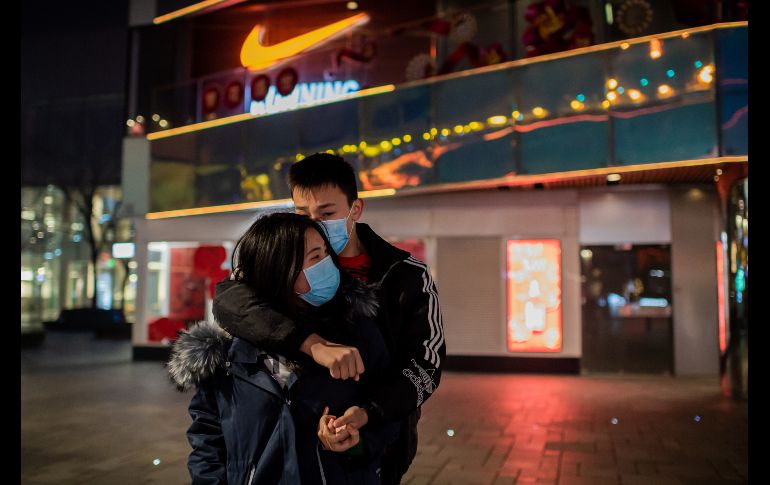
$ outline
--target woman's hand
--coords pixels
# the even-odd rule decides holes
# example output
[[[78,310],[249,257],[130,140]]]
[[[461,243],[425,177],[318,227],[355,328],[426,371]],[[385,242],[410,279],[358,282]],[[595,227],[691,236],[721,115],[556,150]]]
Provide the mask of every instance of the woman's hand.
[[[359,430],[368,423],[368,414],[366,410],[357,406],[352,406],[345,411],[345,412],[342,416],[334,420],[332,424],[334,429],[338,429],[347,426],[352,426],[357,430]]]
[[[334,424],[336,417],[328,414],[329,408],[325,407],[319,423],[317,435],[325,450],[337,452],[343,452],[355,446],[360,440],[358,429],[352,424],[345,424],[340,427],[335,427]]]
[[[310,334],[300,347],[301,351],[311,356],[315,362],[324,367],[328,368],[332,377],[336,379],[344,379],[352,378],[357,382],[359,379],[359,375],[364,372],[365,368],[357,348],[338,344],[326,341],[316,334]]]

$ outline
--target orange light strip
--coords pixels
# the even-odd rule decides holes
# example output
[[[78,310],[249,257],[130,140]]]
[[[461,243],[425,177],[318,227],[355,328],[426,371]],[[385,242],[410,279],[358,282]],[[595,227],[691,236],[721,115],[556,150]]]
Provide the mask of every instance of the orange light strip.
[[[700,166],[731,163],[748,163],[748,157],[722,157],[709,159],[642,164],[620,167],[608,167],[597,169],[589,169],[566,172],[526,175],[514,175],[481,182],[476,181],[432,186],[427,188],[379,189],[359,192],[359,198],[371,198],[393,196],[419,195],[428,193],[491,188],[503,185],[510,186],[526,185],[538,182],[549,182],[595,175],[607,175],[611,173],[624,173],[685,167]],[[149,220],[240,211],[283,205],[289,205],[293,202],[289,199],[212,206],[148,213],[144,217]]]
[[[265,29],[260,23],[255,26],[245,40],[240,53],[241,65],[252,70],[259,70],[268,68],[284,60],[297,55],[304,51],[323,45],[342,34],[369,21],[369,16],[365,13],[360,13],[353,16],[270,46],[262,45],[261,40],[264,35]]]
[[[210,7],[216,5],[228,2],[232,4],[241,2],[246,0],[206,0],[201,2],[200,2],[178,10],[154,18],[152,22],[156,25],[190,14]]]
[[[279,199],[275,200],[243,203],[175,210],[146,213],[145,219],[150,220],[165,219],[169,218],[223,213],[250,210],[283,206],[290,207],[294,205],[292,199]],[[376,190],[364,191],[359,193],[359,198],[370,198],[390,196],[396,193],[396,189],[380,189]]]
[[[717,267],[718,314],[718,324],[719,344],[720,352],[724,354],[727,347],[726,328],[725,305],[724,264],[724,251],[722,241],[717,241],[716,245]]]
[[[702,166],[732,163],[748,163],[748,157],[721,157],[717,158],[654,163],[609,167],[562,172],[555,172],[542,174],[520,175],[512,175],[490,180],[444,184],[421,188],[405,188],[398,191],[398,196],[417,195],[440,192],[494,188],[501,186],[514,186],[528,185],[539,182],[555,182],[569,179],[615,173],[626,173],[698,166]]]
[[[187,125],[181,127],[164,130],[148,134],[146,138],[150,141],[179,135],[244,121],[256,118],[261,118],[284,112],[278,112],[261,115],[253,115],[250,113],[244,113],[214,120]],[[361,98],[393,91],[396,89],[394,84],[365,89],[355,92],[330,100],[317,102],[310,105],[300,107],[295,110],[304,109],[347,100]]]

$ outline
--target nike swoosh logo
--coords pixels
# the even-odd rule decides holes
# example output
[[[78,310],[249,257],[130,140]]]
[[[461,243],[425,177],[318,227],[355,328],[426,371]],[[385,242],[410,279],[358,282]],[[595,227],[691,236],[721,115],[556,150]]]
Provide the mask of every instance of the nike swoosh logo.
[[[261,45],[265,30],[260,24],[256,25],[246,39],[242,47],[240,56],[242,65],[252,70],[263,69],[274,65],[282,60],[296,55],[310,48],[327,42],[336,36],[368,22],[369,16],[364,13],[360,13],[346,19],[333,23],[271,46]]]

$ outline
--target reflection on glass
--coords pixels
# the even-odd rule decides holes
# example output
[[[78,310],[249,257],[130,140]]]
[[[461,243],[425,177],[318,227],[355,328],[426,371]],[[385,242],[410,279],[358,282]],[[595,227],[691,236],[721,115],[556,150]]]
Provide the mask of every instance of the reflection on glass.
[[[653,246],[624,244],[615,246],[590,246],[581,248],[582,286],[582,307],[583,347],[581,367],[587,371],[600,372],[637,372],[648,373],[671,372],[673,366],[672,311],[670,256],[670,246]]]

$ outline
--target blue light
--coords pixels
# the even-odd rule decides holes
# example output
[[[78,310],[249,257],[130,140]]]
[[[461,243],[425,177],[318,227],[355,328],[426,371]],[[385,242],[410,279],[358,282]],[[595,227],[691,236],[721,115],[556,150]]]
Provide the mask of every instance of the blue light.
[[[647,86],[649,83],[648,79],[644,78],[643,77],[640,81],[641,86]]]
[[[668,69],[666,73],[669,78],[673,78],[675,75],[675,71],[672,69]]]
[[[585,100],[585,95],[583,94],[578,94],[576,97],[576,99],[580,102],[584,102]]]
[[[700,68],[704,65],[703,64],[702,62],[698,60],[697,62],[696,60],[694,64],[696,68]]]
[[[53,259],[53,257],[54,257],[52,252],[45,252],[44,255],[44,259],[49,260]]]
[[[77,234],[73,236],[73,241],[76,242],[80,242],[82,238],[82,236],[78,234]]]
[[[453,437],[454,435],[454,431],[453,429],[449,429],[447,430],[447,434],[449,437]]]
[[[520,113],[517,117],[516,119],[519,121],[523,120],[524,118],[523,114]]]
[[[701,417],[698,415],[697,414],[694,418],[695,423],[696,422],[700,422],[701,421]]]
[[[161,460],[156,458],[156,459],[153,460],[153,465],[158,466],[161,462]]]
[[[743,292],[745,288],[745,278],[743,269],[742,268],[737,271],[735,279],[736,290],[739,292]]]
[[[60,249],[56,249],[54,252],[55,256],[60,256],[62,254],[62,250]]]
[[[622,95],[624,92],[625,91],[623,87],[621,86],[617,88],[617,92]]]

